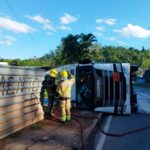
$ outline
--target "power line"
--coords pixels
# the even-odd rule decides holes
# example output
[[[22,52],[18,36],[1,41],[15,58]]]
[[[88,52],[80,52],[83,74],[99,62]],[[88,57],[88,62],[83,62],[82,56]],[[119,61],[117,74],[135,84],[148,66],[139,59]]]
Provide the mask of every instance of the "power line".
[[[11,5],[7,0],[4,0],[7,5],[16,18],[20,23],[21,21],[18,16],[16,12]],[[41,49],[38,43],[37,42],[30,33],[27,33],[27,34],[32,41],[38,48],[40,51]]]

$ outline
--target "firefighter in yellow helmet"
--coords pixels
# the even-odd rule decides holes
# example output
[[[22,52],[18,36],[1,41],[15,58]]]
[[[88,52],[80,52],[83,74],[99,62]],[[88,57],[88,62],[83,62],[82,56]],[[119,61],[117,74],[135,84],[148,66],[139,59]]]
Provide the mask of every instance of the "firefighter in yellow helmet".
[[[51,69],[50,72],[50,76],[55,78],[56,77],[58,72],[57,71],[56,69]]]
[[[60,103],[61,115],[61,119],[60,117],[61,122],[63,122],[70,121],[71,119],[71,111],[70,113],[71,105],[71,99],[70,101],[71,95],[71,90],[72,86],[74,83],[74,77],[73,75],[69,73],[69,74],[68,76],[68,72],[64,70],[64,71],[61,72],[61,80],[58,84],[57,87],[57,91],[59,95],[60,99]],[[68,77],[69,75],[69,79]]]
[[[51,119],[49,118],[53,117],[53,111],[52,113],[54,101],[55,99],[56,94],[57,96],[56,89],[55,79],[57,75],[57,70],[55,69],[51,69],[49,73],[50,74],[46,74],[43,82],[42,83],[41,93],[40,98],[41,96],[41,102],[43,106],[44,92],[45,91],[46,91],[48,95],[48,106],[46,110],[44,115],[45,119]]]

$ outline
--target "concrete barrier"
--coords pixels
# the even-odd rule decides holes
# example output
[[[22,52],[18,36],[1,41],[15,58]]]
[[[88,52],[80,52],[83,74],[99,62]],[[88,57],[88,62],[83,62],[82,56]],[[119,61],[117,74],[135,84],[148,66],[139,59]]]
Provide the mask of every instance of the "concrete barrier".
[[[0,139],[1,139],[9,135],[22,129],[27,126],[32,124],[38,121],[43,119],[43,112],[42,108],[40,104],[39,98],[42,80],[43,80],[45,72],[46,71],[41,69],[30,67],[22,67],[4,66],[0,65]]]

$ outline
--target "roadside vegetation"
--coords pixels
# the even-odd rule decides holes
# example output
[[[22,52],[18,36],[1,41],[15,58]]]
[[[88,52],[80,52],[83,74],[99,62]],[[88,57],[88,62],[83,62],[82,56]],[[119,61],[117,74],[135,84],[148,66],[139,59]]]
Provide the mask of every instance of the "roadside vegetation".
[[[94,35],[90,33],[89,34],[85,34],[81,33],[81,34],[74,35],[70,34],[67,36],[62,38],[60,43],[55,50],[52,51],[46,54],[39,58],[35,57],[31,59],[22,60],[20,59],[13,59],[13,60],[1,58],[0,59],[1,62],[9,62],[10,65],[23,66],[47,66],[54,67],[60,65],[66,64],[75,63],[79,62],[83,60],[90,60],[98,62],[127,62],[131,64],[136,64],[140,66],[138,67],[146,68],[149,66],[150,62],[150,50],[143,47],[141,51],[132,47],[126,48],[127,47],[115,46],[104,46],[100,43],[99,43]]]
[[[136,87],[144,89],[150,89],[150,83],[134,83],[134,85],[133,83],[134,87]]]

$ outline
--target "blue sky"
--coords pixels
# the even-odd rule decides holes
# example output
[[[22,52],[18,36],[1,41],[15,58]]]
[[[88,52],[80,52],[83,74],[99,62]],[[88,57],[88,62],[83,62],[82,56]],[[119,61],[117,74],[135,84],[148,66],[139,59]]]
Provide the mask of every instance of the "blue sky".
[[[150,0],[81,0],[1,0],[0,5],[0,57],[5,58],[16,58],[25,59],[35,57],[33,56],[39,57],[50,51],[55,49],[60,43],[61,38],[67,36],[68,34],[93,33],[97,38],[99,43],[103,45],[110,45],[130,47],[134,47],[139,49],[143,46],[146,48],[150,48],[150,29],[150,10],[149,8],[150,4]]]

